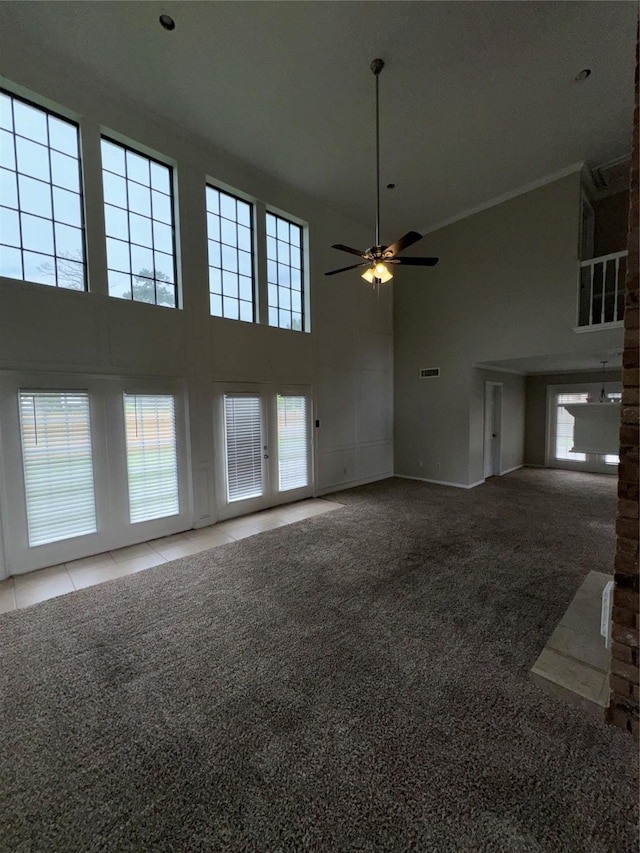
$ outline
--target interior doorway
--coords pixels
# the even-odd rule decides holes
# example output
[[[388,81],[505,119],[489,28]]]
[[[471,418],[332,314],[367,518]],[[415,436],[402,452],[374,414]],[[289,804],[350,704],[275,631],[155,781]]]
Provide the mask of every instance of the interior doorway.
[[[484,426],[484,479],[501,473],[502,392],[503,388],[502,383],[487,381],[485,385]]]

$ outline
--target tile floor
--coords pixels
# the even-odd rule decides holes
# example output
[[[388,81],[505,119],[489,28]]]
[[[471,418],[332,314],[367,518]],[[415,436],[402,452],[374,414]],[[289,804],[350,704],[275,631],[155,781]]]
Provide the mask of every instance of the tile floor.
[[[562,619],[547,642],[531,671],[531,678],[536,684],[547,692],[582,708],[587,712],[601,719],[609,702],[609,653],[605,646],[605,640],[600,634],[600,620],[602,591],[612,576],[592,571],[583,582]]]
[[[229,543],[272,529],[340,508],[342,504],[320,499],[309,499],[226,521],[207,527],[161,538],[9,578],[0,582],[0,613],[24,607],[83,588],[139,571],[224,544]]]

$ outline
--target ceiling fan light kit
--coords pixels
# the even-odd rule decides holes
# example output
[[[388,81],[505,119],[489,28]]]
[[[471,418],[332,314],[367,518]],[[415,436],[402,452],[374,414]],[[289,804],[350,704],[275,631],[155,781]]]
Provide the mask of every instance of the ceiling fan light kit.
[[[375,245],[363,251],[341,244],[333,244],[332,248],[360,257],[364,260],[359,263],[325,273],[325,275],[331,275],[363,267],[367,268],[360,276],[376,287],[391,280],[393,276],[390,265],[402,264],[416,266],[433,266],[438,262],[438,258],[431,257],[423,258],[403,258],[397,257],[402,251],[421,239],[422,235],[414,231],[409,232],[388,247],[380,244],[380,171],[379,138],[379,75],[384,66],[384,61],[378,58],[372,61],[370,68],[375,77],[375,121],[376,143],[376,200]]]

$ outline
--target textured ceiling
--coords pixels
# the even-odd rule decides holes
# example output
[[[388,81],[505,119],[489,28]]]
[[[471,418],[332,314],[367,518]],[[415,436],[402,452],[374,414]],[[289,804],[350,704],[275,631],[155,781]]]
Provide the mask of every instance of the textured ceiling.
[[[140,2],[5,2],[0,5],[0,25],[4,38],[21,39],[52,52],[107,82],[114,90],[183,125],[253,165],[322,200],[373,228],[374,195],[373,80],[368,63],[379,55],[387,63],[380,80],[382,183],[395,182],[395,190],[383,190],[383,242],[411,229],[423,230],[582,160],[593,166],[629,153],[631,128],[636,2],[165,2]],[[163,31],[156,19],[166,11],[177,21],[174,32]],[[585,66],[593,70],[587,82],[574,83],[574,75]]]

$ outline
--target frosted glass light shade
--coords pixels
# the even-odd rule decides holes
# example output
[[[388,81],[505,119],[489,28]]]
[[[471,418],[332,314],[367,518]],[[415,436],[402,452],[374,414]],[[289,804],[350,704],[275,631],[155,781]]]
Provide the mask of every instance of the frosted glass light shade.
[[[362,273],[362,277],[370,283],[373,283],[377,278],[381,284],[393,279],[393,275],[385,263],[381,262],[377,262],[376,264],[368,268]]]

